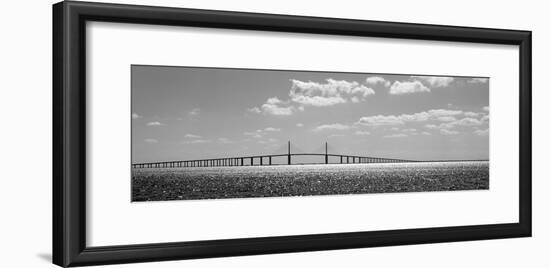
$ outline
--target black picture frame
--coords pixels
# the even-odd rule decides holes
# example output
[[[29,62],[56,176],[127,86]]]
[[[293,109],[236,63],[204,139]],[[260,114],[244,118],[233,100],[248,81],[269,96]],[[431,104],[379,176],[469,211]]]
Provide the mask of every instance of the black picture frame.
[[[531,31],[524,31],[369,21],[205,10],[65,1],[53,5],[53,263],[62,267],[171,260],[308,251],[476,240],[502,238],[529,237],[532,231],[531,167]],[[519,142],[519,222],[513,223],[380,231],[375,231],[235,239],[94,247],[86,247],[86,60],[85,24],[89,21],[117,22],[142,24],[184,26],[305,33],[426,40],[519,45],[519,99],[520,103]]]

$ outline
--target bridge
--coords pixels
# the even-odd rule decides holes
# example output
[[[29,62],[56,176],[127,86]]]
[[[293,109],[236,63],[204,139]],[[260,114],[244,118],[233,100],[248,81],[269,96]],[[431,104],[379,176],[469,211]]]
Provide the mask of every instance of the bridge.
[[[199,167],[252,166],[274,165],[273,160],[276,158],[286,158],[285,165],[292,165],[292,158],[295,156],[318,156],[324,158],[324,164],[329,164],[329,158],[336,158],[336,164],[351,164],[360,163],[364,164],[377,163],[396,163],[417,162],[421,162],[421,161],[365,156],[356,155],[336,154],[328,153],[328,143],[325,143],[325,153],[292,153],[291,151],[290,140],[288,143],[288,152],[283,154],[277,154],[255,155],[214,158],[190,160],[166,161],[158,162],[138,163],[132,164],[132,168],[176,168]]]

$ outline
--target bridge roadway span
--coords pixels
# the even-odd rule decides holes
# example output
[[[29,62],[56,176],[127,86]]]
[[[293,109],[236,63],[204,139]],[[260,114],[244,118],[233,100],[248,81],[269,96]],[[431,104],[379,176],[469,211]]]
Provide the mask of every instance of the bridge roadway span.
[[[210,167],[233,166],[254,166],[273,165],[273,158],[280,157],[287,157],[286,165],[292,165],[292,156],[324,156],[324,164],[329,164],[329,157],[333,157],[339,158],[339,164],[368,163],[394,163],[417,162],[421,162],[419,161],[398,159],[351,155],[320,153],[292,153],[290,154],[280,154],[260,155],[233,157],[228,157],[208,159],[189,160],[169,161],[158,162],[140,163],[132,164],[132,168],[172,168],[195,167]]]

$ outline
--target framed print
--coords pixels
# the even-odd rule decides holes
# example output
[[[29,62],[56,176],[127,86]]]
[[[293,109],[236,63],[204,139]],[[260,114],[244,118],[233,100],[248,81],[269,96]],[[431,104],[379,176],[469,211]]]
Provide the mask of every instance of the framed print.
[[[203,10],[64,1],[53,6],[53,262],[60,266],[75,266],[399,245],[531,236],[531,31],[522,31]]]

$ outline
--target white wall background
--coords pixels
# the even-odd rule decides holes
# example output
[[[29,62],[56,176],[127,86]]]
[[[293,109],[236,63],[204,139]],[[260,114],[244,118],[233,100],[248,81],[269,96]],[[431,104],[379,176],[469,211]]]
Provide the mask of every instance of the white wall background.
[[[548,267],[550,262],[546,256],[550,239],[550,214],[546,206],[550,201],[547,191],[550,186],[545,170],[545,152],[550,149],[550,131],[545,116],[550,113],[550,106],[545,103],[550,96],[546,80],[548,67],[546,61],[550,59],[550,26],[544,1],[481,1],[391,0],[370,2],[345,0],[334,1],[290,0],[267,1],[235,0],[230,1],[216,0],[186,1],[180,0],[119,0],[120,3],[136,3],[211,9],[303,15],[470,26],[533,30],[533,165],[534,238],[527,238],[361,249],[211,259],[123,265],[109,267],[239,267],[332,267],[336,266],[351,267],[476,267]],[[2,166],[0,196],[0,267],[51,267],[51,35],[51,1],[9,1],[2,4],[0,54],[1,69],[0,90],[0,168]]]

